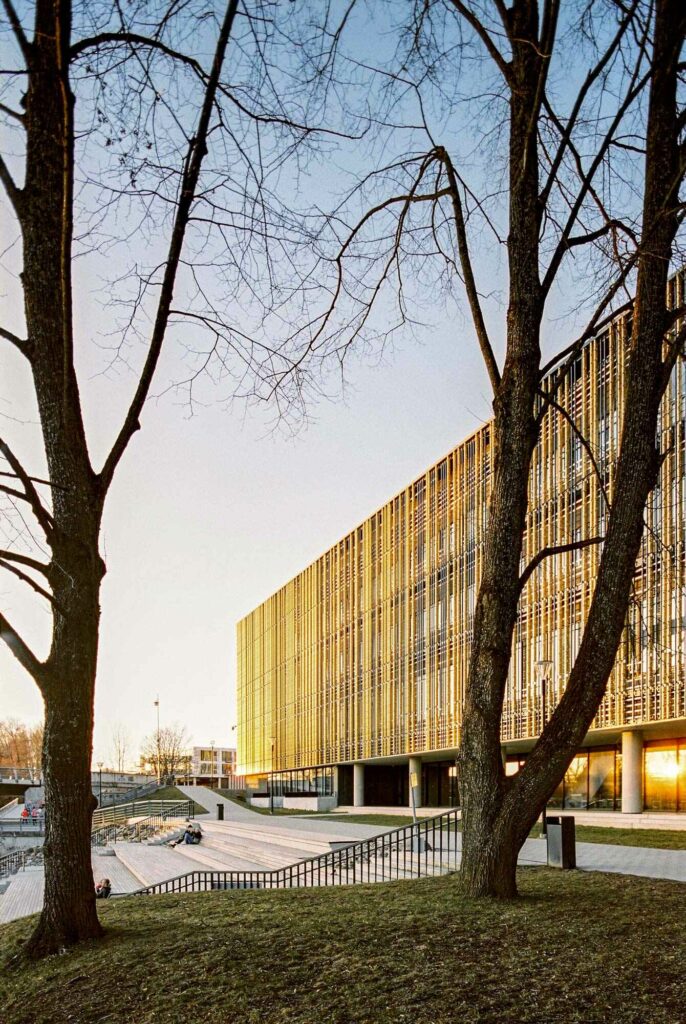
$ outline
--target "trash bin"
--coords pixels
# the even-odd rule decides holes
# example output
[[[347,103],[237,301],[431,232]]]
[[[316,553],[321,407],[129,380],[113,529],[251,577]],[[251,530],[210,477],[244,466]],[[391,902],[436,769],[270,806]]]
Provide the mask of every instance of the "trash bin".
[[[223,803],[217,803],[217,821],[224,821],[224,807]]]
[[[564,869],[576,869],[575,820],[573,816],[548,816],[547,821],[547,860],[548,866]]]

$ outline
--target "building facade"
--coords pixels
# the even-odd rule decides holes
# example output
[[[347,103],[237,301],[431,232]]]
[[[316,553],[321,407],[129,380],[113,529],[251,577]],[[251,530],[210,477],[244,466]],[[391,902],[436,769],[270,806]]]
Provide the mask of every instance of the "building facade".
[[[236,763],[236,749],[217,747],[212,744],[205,747],[198,746],[192,748],[190,759],[190,779],[193,784],[202,784],[222,788],[232,788],[241,789],[243,785],[243,780],[237,778]]]
[[[491,483],[493,432],[487,423],[346,536],[238,624],[238,771],[251,776],[273,775],[277,790],[336,792],[341,804],[408,804],[408,773],[416,774],[421,804],[440,807],[457,801],[455,763]],[[666,456],[646,513],[646,525],[624,634],[614,669],[593,727],[552,803],[561,806],[686,811],[686,486],[685,482],[686,364],[679,360],[666,391],[660,415],[659,443]],[[531,471],[529,512],[522,557],[522,567],[542,548],[603,534],[612,493],[623,409],[629,314],[614,318],[585,346],[560,383],[557,399],[565,414],[552,408],[545,416]],[[508,772],[515,772],[560,696],[579,647],[600,559],[599,545],[545,559],[528,582],[520,604],[502,720],[502,744]],[[684,278],[681,274],[670,283],[670,304],[683,304]]]

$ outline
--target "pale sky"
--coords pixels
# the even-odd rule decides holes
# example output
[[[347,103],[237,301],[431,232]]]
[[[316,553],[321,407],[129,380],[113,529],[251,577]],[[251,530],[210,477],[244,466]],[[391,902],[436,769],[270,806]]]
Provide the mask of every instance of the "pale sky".
[[[328,388],[339,397],[310,406],[311,421],[295,438],[272,428],[273,409],[227,406],[206,387],[207,404],[189,418],[187,407],[171,393],[148,403],[141,423],[117,472],[106,505],[101,546],[108,569],[102,588],[101,641],[96,693],[94,761],[111,762],[112,729],[123,725],[129,733],[131,761],[136,759],[142,738],[156,727],[154,700],[159,693],[162,724],[183,723],[194,744],[231,745],[235,715],[235,623],[449,450],[490,415],[490,393],[469,317],[436,299],[437,306],[421,311],[428,325],[414,336],[400,335],[381,363],[362,358],[348,366],[349,385],[343,397],[332,379]],[[108,282],[122,269],[108,255],[76,262],[77,360],[91,452],[97,469],[112,441],[136,382],[135,374],[121,365],[115,373],[102,374],[110,358],[102,346],[111,327]],[[43,468],[36,413],[28,377],[19,355],[6,343],[0,345],[0,428],[34,473]],[[475,261],[495,348],[502,351],[507,281],[502,258],[483,235],[475,239]],[[6,576],[0,577],[0,600],[4,611],[42,657],[48,652],[50,616],[34,595]],[[34,722],[43,715],[39,692],[5,647],[0,644],[0,716]],[[21,334],[23,320],[17,276],[20,261],[15,232],[3,203],[0,207],[0,317],[3,324]],[[178,332],[170,339],[152,391],[159,394],[177,374],[184,339]],[[579,315],[551,322],[549,349],[566,345],[583,321]],[[558,291],[550,302],[558,316],[574,307],[574,287],[567,281],[565,295]],[[166,238],[135,239],[151,255]],[[336,192],[336,163],[326,163],[326,184]],[[459,145],[472,146],[481,129],[474,123]],[[424,301],[435,299],[430,287]]]
[[[94,760],[109,761],[112,725],[123,722],[131,736],[132,752],[155,725],[154,696],[160,695],[162,722],[183,722],[195,743],[229,743],[235,718],[235,623],[454,445],[490,412],[487,383],[466,321],[429,332],[421,346],[409,341],[379,366],[359,365],[353,374],[353,385],[342,400],[313,407],[313,422],[295,439],[270,431],[267,419],[256,412],[208,407],[189,420],[172,396],[148,404],[142,426],[127,452],[107,502],[102,544],[108,568],[102,591],[101,644],[97,685]],[[37,721],[43,711],[36,687],[5,649],[0,647],[0,716]],[[6,614],[21,619],[31,636],[45,636],[48,617],[30,595],[24,603],[13,587]],[[92,430],[98,431],[114,387],[102,378],[90,382]],[[6,415],[25,417],[27,398],[12,381],[17,400],[4,406]],[[3,380],[10,360],[15,381],[21,374],[12,354],[3,353]],[[0,594],[9,595],[9,585],[2,580]]]

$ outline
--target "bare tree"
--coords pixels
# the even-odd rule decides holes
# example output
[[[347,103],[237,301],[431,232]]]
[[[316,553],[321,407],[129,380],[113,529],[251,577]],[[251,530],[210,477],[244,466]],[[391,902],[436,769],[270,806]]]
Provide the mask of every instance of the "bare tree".
[[[122,723],[118,723],[112,727],[111,736],[111,743],[110,747],[115,768],[119,772],[124,772],[126,768],[127,760],[130,748],[130,739],[128,731]]]
[[[41,763],[43,728],[42,724],[31,726],[14,719],[0,721],[0,765],[10,767],[28,769],[32,778],[39,778],[41,773]]]
[[[306,325],[310,345],[343,363],[355,342],[382,344],[394,331],[417,323],[411,312],[428,284],[434,299],[438,274],[448,290],[465,295],[493,394],[491,489],[473,629],[460,756],[463,827],[462,884],[469,895],[514,896],[517,854],[544,804],[562,778],[597,711],[614,662],[628,606],[633,571],[643,529],[644,508],[661,463],[655,442],[659,403],[683,342],[677,311],[667,309],[667,277],[683,210],[681,199],[685,162],[682,52],[686,27],[683,5],[673,0],[588,3],[580,14],[552,0],[523,0],[487,5],[469,0],[431,0],[413,5],[410,19],[398,13],[397,48],[376,64],[371,77],[366,57],[345,52],[345,37],[357,9],[373,10],[353,0],[339,24],[326,22],[326,57],[313,53],[311,64],[327,89],[352,67],[366,79],[383,145],[383,161],[364,173],[331,216],[320,238],[323,277],[328,282],[323,306]],[[528,566],[521,567],[532,457],[544,417],[557,410],[556,390],[583,345],[610,311],[625,303],[635,282],[626,410],[607,533],[542,549]],[[501,719],[519,602],[526,582],[547,557],[590,544],[603,546],[595,591],[580,650],[561,699],[524,766],[514,777],[506,777],[501,754]],[[589,273],[591,314],[577,341],[552,363],[561,366],[552,385],[542,355],[542,333],[553,287],[559,286],[573,256]],[[507,251],[508,296],[502,360],[487,313],[479,252],[488,236]],[[473,170],[477,155],[487,158],[480,175]]]
[[[263,396],[272,390],[272,375],[288,366],[288,356],[259,309],[279,308],[276,262],[282,259],[294,281],[299,272],[296,250],[297,222],[282,211],[270,183],[310,130],[284,113],[284,83],[271,45],[282,45],[273,29],[272,0],[231,0],[118,4],[43,0],[16,9],[13,0],[2,0],[3,30],[14,55],[5,72],[1,111],[10,140],[0,156],[0,179],[23,251],[22,274],[11,283],[23,292],[24,323],[1,325],[0,338],[22,362],[35,393],[44,459],[0,436],[0,496],[6,501],[0,567],[46,602],[53,618],[50,650],[40,658],[16,623],[0,613],[0,636],[39,687],[46,709],[43,763],[46,790],[45,899],[42,915],[25,951],[37,957],[103,933],[96,914],[90,858],[92,727],[100,610],[99,593],[106,567],[99,545],[103,508],[118,467],[142,419],[165,339],[183,326],[189,345],[190,370],[181,381],[190,402],[203,372],[231,394]],[[103,310],[112,316],[105,334],[113,365],[137,365],[134,391],[100,467],[94,464],[89,447],[77,362],[91,325],[75,329],[75,258],[110,276]],[[109,259],[128,251],[129,265],[112,280]],[[289,376],[295,402],[304,376]],[[222,74],[230,51],[231,74]]]
[[[162,727],[144,739],[141,748],[140,762],[155,773],[160,780],[164,781],[187,773],[189,760],[188,748],[190,743],[190,738],[185,727],[177,723]]]

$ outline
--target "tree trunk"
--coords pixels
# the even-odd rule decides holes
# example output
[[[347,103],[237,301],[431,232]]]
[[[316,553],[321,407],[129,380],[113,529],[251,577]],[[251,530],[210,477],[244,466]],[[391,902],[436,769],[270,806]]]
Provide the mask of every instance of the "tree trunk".
[[[91,788],[93,705],[99,627],[99,589],[105,568],[97,550],[102,511],[102,488],[90,464],[73,357],[72,287],[73,182],[74,160],[73,97],[69,83],[70,8],[69,0],[37,0],[34,38],[30,53],[25,122],[27,140],[25,185],[20,210],[24,255],[23,279],[29,352],[52,491],[52,510],[40,520],[52,553],[48,574],[53,596],[53,634],[51,650],[36,679],[47,708],[42,764],[46,786],[45,902],[40,921],[26,948],[29,955],[40,956],[102,933],[96,912],[90,854],[91,817],[94,804]]]
[[[642,240],[627,378],[627,394],[611,513],[596,584],[582,643],[563,696],[523,768],[513,779],[506,779],[500,756],[500,720],[518,598],[518,565],[506,555],[501,534],[508,526],[508,505],[524,503],[529,471],[523,464],[502,467],[504,449],[497,451],[497,461],[469,677],[462,754],[465,828],[461,882],[469,895],[511,896],[516,894],[516,859],[543,806],[561,780],[595,716],[615,660],[625,620],[636,561],[642,537],[645,505],[659,473],[660,457],[655,442],[660,403],[677,350],[663,360],[663,345],[667,327],[666,292],[672,246],[678,225],[676,209],[683,168],[679,161],[676,91],[678,61],[686,29],[686,18],[678,0],[658,0],[655,10],[653,58],[646,140],[646,161]],[[523,403],[517,412],[516,436],[527,429],[531,416]],[[509,538],[519,560],[523,523]],[[499,424],[499,396],[496,405],[496,444],[510,426]],[[510,513],[509,522],[513,530],[517,518]]]
[[[542,302],[538,263],[538,160],[536,144],[535,115],[541,60],[537,42],[538,33],[537,4],[519,0],[512,6],[512,43],[510,123],[510,223],[508,246],[510,273],[510,301],[507,320],[507,354],[502,377],[494,399],[494,477],[484,549],[482,576],[476,604],[460,753],[460,784],[463,812],[462,885],[470,895],[515,894],[514,868],[507,856],[507,832],[497,822],[507,785],[500,748],[500,721],[518,602],[519,561],[528,505],[528,484],[531,461],[538,434],[534,410],[539,377]]]
[[[96,803],[91,786],[93,705],[97,652],[99,607],[98,598],[100,574],[84,572],[81,565],[75,579],[74,598],[56,633],[46,672],[44,687],[46,715],[43,754],[46,805],[45,890],[44,907],[38,924],[29,941],[26,952],[30,956],[37,957],[54,953],[81,940],[100,936],[103,930],[97,918],[90,841],[92,813]]]

